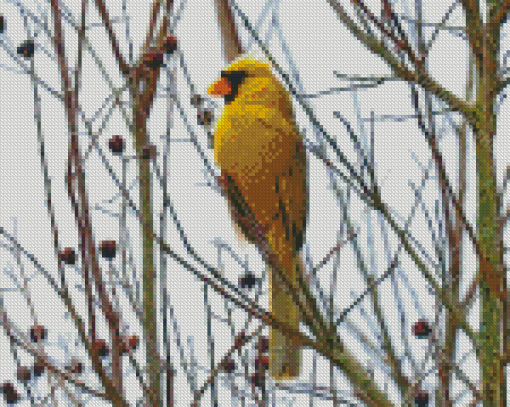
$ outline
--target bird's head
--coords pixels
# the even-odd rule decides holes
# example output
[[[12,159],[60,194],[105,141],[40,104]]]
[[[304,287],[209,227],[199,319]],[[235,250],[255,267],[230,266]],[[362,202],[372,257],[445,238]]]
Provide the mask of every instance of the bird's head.
[[[273,76],[270,65],[265,61],[256,59],[250,56],[243,56],[222,71],[221,78],[214,83],[208,88],[207,93],[212,96],[221,97],[225,98],[225,103],[228,104],[235,100],[240,91],[241,86],[248,81],[258,78],[273,78]]]

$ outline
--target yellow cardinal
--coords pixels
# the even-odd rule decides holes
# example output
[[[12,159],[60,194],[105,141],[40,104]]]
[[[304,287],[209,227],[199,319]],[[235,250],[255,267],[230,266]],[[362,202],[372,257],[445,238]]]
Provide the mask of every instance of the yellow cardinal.
[[[299,253],[302,246],[306,227],[308,205],[306,152],[296,125],[288,93],[273,74],[268,63],[249,57],[241,57],[223,71],[219,80],[208,88],[209,95],[224,97],[225,103],[224,112],[215,127],[214,140],[215,162],[221,167],[222,192],[228,200],[234,224],[251,243],[265,242],[277,256],[287,276],[294,281],[297,273],[303,273]],[[301,350],[294,340],[275,329],[270,332],[269,369],[273,378],[277,380],[296,378],[300,373]],[[276,278],[276,271],[269,270],[269,307],[272,312],[295,329],[299,330],[299,315],[297,307]]]

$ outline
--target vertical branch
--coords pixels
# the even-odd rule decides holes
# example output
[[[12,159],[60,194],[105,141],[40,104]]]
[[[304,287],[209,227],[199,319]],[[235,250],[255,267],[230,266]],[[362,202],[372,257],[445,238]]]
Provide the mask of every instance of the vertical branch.
[[[334,324],[334,294],[337,290],[338,272],[341,262],[340,251],[338,251],[335,256],[335,261],[333,267],[333,275],[331,281],[330,290],[331,294],[329,299],[330,313],[330,324]],[[332,391],[332,397],[333,407],[339,407],[340,405],[337,394],[337,389],[335,379],[335,370],[333,364],[330,364],[330,370],[329,374],[331,393]],[[341,223],[339,236],[344,236],[344,231],[345,227],[343,223]]]
[[[169,325],[167,317],[168,306],[167,299],[167,256],[160,250],[160,281],[163,315],[163,341],[165,361],[166,366],[165,371],[166,377],[165,400],[167,406],[174,406],[174,367],[171,361],[171,352],[170,341],[168,337],[168,327]],[[163,209],[160,220],[160,235],[164,237],[164,233],[167,228],[167,211],[169,203],[166,197],[168,196],[166,175],[170,154],[170,130],[173,124],[174,108],[175,104],[173,98],[169,96],[168,101],[169,104],[167,112],[167,132],[166,147],[163,156],[163,173],[165,177],[162,188],[163,202]],[[167,27],[171,30],[169,19],[174,4],[174,0],[167,0],[166,4],[163,30]],[[171,89],[172,96],[177,94],[175,69],[171,72],[167,72],[167,84]]]
[[[169,10],[173,2],[168,0],[166,8],[167,13],[163,18],[163,23],[157,35],[151,31],[156,41],[156,46],[148,48],[147,45],[154,39],[147,35],[146,46],[142,51],[138,65],[134,70],[130,80],[130,87],[133,104],[133,128],[135,144],[138,160],[139,195],[142,231],[143,281],[143,325],[146,347],[146,360],[149,379],[149,397],[152,402],[151,406],[157,407],[161,406],[161,379],[160,375],[161,365],[158,342],[157,327],[156,285],[154,265],[154,226],[152,196],[152,176],[150,168],[151,159],[156,159],[147,132],[147,123],[157,89],[157,83],[159,78],[162,59],[166,45],[165,40],[169,31]],[[159,0],[153,7],[152,22],[151,26],[155,24],[161,8]]]
[[[125,75],[128,75],[130,70],[129,64],[127,63],[121,53],[110,19],[103,0],[96,0],[96,6],[102,19],[104,25],[108,33],[109,38],[112,45],[112,49],[115,57],[118,63],[120,71]]]
[[[443,406],[451,406],[452,402],[449,392],[451,385],[451,375],[455,357],[458,332],[458,326],[452,313],[445,310],[446,314],[445,327],[445,341],[439,361],[439,388],[436,394],[436,400],[441,400]],[[458,212],[455,212],[455,223],[453,224],[446,222],[448,238],[449,266],[449,272],[448,279],[445,283],[450,287],[451,298],[455,300],[459,300],[462,257],[463,225]],[[464,119],[462,125],[458,131],[459,148],[458,167],[458,202],[461,207],[464,205],[467,181],[466,174],[467,146],[467,123]],[[470,101],[472,96],[473,86],[475,59],[471,53],[468,74],[468,82],[466,88],[466,100]],[[443,207],[447,212],[449,203],[446,196],[443,191]]]
[[[153,230],[154,226],[152,202],[152,176],[150,168],[150,161],[154,158],[147,133],[147,123],[156,91],[156,87],[160,72],[160,65],[150,67],[146,64],[148,54],[160,58],[155,54],[163,51],[156,49],[144,51],[137,69],[135,80],[131,82],[131,89],[133,104],[133,119],[135,146],[138,158],[139,195],[141,215],[142,233],[143,281],[143,325],[146,344],[146,357],[151,393],[157,404],[152,404],[156,407],[160,406],[160,363],[157,338],[156,302],[155,286]],[[159,34],[158,43],[162,42],[162,37],[168,28],[168,24],[164,24],[162,30]]]
[[[238,31],[230,8],[228,0],[215,0],[217,16],[221,34],[222,42],[222,46],[224,57],[227,63],[230,63],[242,53],[242,48],[240,43]]]
[[[488,24],[484,25],[483,39],[481,43],[483,63],[477,64],[476,121],[475,127],[477,187],[477,225],[479,243],[485,256],[479,256],[479,268],[481,300],[481,325],[479,354],[480,360],[484,406],[506,406],[506,379],[504,373],[504,364],[502,356],[504,337],[504,310],[506,299],[505,269],[503,265],[502,225],[500,221],[500,197],[497,189],[494,150],[494,137],[496,126],[495,104],[498,86],[497,71],[500,43],[501,25]],[[490,21],[495,11],[501,6],[499,1],[487,3],[488,21]]]
[[[168,265],[167,256],[160,250],[160,257],[159,261],[160,267],[160,294],[162,301],[162,307],[163,313],[162,317],[163,347],[164,358],[166,365],[166,405],[174,405],[174,369],[171,362],[171,351],[169,335],[168,309],[169,305],[167,301],[167,271]],[[163,198],[163,209],[160,216],[160,229],[159,234],[165,240],[165,234],[168,229],[168,214],[169,200],[164,197],[168,197],[168,180],[167,178],[170,153],[170,148],[171,130],[173,125],[175,105],[173,97],[177,94],[175,69],[167,72],[167,84],[170,89],[171,97],[167,97],[167,109],[166,113],[167,127],[165,147],[163,153],[162,173],[164,178],[161,186]]]
[[[155,311],[154,278],[154,245],[152,237],[153,227],[151,175],[149,158],[143,158],[142,154],[144,147],[148,147],[147,126],[148,115],[152,98],[148,98],[147,91],[139,95],[134,91],[133,119],[136,150],[139,158],[137,162],[138,166],[139,188],[140,211],[142,226],[143,309],[143,325],[146,347],[146,359],[150,390],[155,397],[159,406],[160,393],[159,366],[159,358],[156,358],[158,348],[157,343],[157,324]],[[155,85],[156,72],[150,71],[148,80]]]
[[[154,37],[154,32],[161,7],[162,0],[155,0],[152,6],[151,20],[149,24],[149,28],[148,33],[143,47],[144,51],[149,49],[151,45],[151,41]]]
[[[448,241],[447,254],[443,253],[444,257],[448,256],[448,270],[443,266],[443,287],[449,287],[449,295],[454,303],[459,299],[459,266],[461,253],[459,249],[459,231],[462,236],[462,224],[453,223],[451,217],[452,202],[447,191],[446,178],[439,174],[439,181],[442,211],[444,217],[445,231]],[[440,306],[439,310],[443,309],[446,316],[445,321],[445,344],[439,343],[439,356],[437,360],[439,383],[436,393],[436,400],[443,407],[449,407],[453,406],[450,394],[453,362],[455,351],[457,328],[453,314],[444,306]],[[418,68],[421,73],[425,72],[427,52],[423,32],[423,5],[421,0],[416,0],[416,7],[418,52],[424,64]],[[436,136],[434,119],[432,113],[432,102],[430,93],[425,93],[425,110],[428,122],[427,131],[430,145],[436,145]],[[425,129],[425,124],[419,119],[421,127]],[[438,155],[433,155],[437,163]],[[415,109],[419,108],[417,99]],[[459,205],[463,204],[459,198]],[[437,339],[442,342],[442,337]]]
[[[64,90],[64,106],[67,114],[68,128],[71,139],[69,144],[70,154],[69,160],[70,170],[75,172],[78,186],[78,197],[76,209],[79,230],[81,234],[80,238],[82,247],[82,260],[85,274],[91,270],[110,331],[114,339],[112,347],[119,346],[119,318],[113,311],[112,305],[103,286],[97,258],[95,245],[92,236],[92,227],[90,217],[90,210],[86,190],[83,162],[79,152],[77,112],[77,96],[72,87],[63,40],[60,5],[58,0],[51,0],[51,5],[54,22],[54,35],[52,39],[56,50],[62,83]],[[106,374],[101,363],[96,346],[92,346],[92,362],[95,370],[99,375],[104,386],[114,406],[118,407],[127,405],[123,399],[121,389],[116,388]],[[72,186],[71,175],[70,171],[70,186]]]
[[[149,379],[149,393],[147,397],[151,399],[152,406],[159,407],[161,400],[160,360],[157,339],[156,303],[155,286],[153,229],[152,196],[150,161],[154,158],[151,149],[147,135],[147,122],[154,98],[162,60],[166,48],[168,52],[167,36],[170,24],[169,19],[170,10],[173,5],[173,0],[166,0],[166,14],[163,18],[163,23],[157,35],[153,34],[162,6],[162,0],[155,0],[153,4],[149,29],[137,66],[133,68],[129,67],[122,55],[103,0],[96,0],[96,5],[109,36],[110,42],[120,70],[129,80],[131,95],[133,102],[133,128],[136,150],[138,158],[139,193],[141,212],[142,237],[143,275],[143,325],[146,347],[146,360]],[[155,39],[157,44],[151,46]]]
[[[208,354],[210,361],[210,365],[211,373],[215,368],[215,346],[213,334],[212,329],[212,312],[210,303],[208,286],[204,284],[204,307],[206,311],[207,331]],[[214,380],[212,380],[210,384],[211,388],[211,406],[215,406],[218,405],[217,388]]]
[[[466,181],[465,158],[466,153],[465,120],[464,129],[459,130],[459,199],[455,202],[454,196],[448,192],[450,188],[444,169],[444,164],[437,146],[437,142],[432,113],[432,105],[429,93],[425,94],[425,111],[428,121],[428,125],[424,121],[419,106],[418,91],[413,89],[415,109],[418,113],[418,123],[425,135],[438,171],[438,179],[441,192],[442,209],[445,221],[448,244],[448,260],[449,270],[443,274],[443,286],[449,288],[448,296],[454,305],[459,301],[461,250],[461,243],[463,228],[462,212],[456,208],[462,208]],[[451,310],[444,309],[446,317],[445,324],[445,342],[437,358],[439,381],[439,386],[436,392],[436,399],[443,406],[452,406],[450,391],[457,334],[459,324]],[[416,4],[418,49],[425,65],[427,52],[423,37],[422,22],[422,5],[419,0]],[[467,101],[470,102],[473,77],[473,73],[470,69],[467,90]],[[455,224],[452,220],[451,210],[455,210]],[[425,73],[426,65],[421,68],[421,74]]]
[[[371,300],[374,312],[381,334],[382,347],[384,350],[387,362],[390,367],[392,376],[402,394],[405,394],[410,391],[409,380],[404,373],[396,354],[395,345],[392,340],[388,327],[388,321],[384,316],[381,298],[377,287],[374,285],[375,281],[374,275],[368,273],[361,256],[361,252],[357,251],[357,257],[360,269],[363,271],[367,287],[374,287],[371,291]],[[375,188],[376,182],[374,171],[375,163],[374,155],[375,153],[375,115],[373,110],[370,117],[370,138],[368,147],[369,151],[368,162],[368,176],[370,180],[371,188]],[[344,211],[344,217],[348,214]],[[372,269],[375,269],[372,264]]]
[[[466,16],[466,25],[468,36],[469,45],[473,54],[477,61],[477,65],[480,66],[483,62],[483,57],[482,42],[484,39],[485,34],[483,31],[483,24],[481,18],[478,0],[460,0]]]

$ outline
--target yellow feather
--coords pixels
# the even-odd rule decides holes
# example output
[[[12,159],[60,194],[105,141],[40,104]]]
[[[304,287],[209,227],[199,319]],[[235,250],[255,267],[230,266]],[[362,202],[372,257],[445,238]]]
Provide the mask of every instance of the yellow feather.
[[[273,74],[268,63],[245,57],[234,62],[222,72],[225,77],[209,87],[209,94],[215,94],[229,90],[236,94],[232,95],[215,127],[215,161],[221,168],[223,177],[228,176],[228,185],[224,187],[234,220],[252,243],[256,241],[256,233],[264,229],[264,238],[278,258],[288,277],[292,278],[302,270],[298,253],[302,245],[305,231],[308,205],[307,190],[306,155],[294,118],[288,93]],[[277,380],[299,377],[301,351],[290,338],[278,331],[271,329],[270,354],[270,373]],[[276,282],[274,271],[270,272],[270,310],[295,329],[299,330],[299,314],[296,306],[281,284]],[[243,78],[239,83],[225,82],[225,78],[232,78],[234,73]]]

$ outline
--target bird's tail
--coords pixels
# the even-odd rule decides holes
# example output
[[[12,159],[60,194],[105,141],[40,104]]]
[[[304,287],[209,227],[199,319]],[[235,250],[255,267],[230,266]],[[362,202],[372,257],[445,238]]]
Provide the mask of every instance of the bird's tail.
[[[274,380],[290,380],[296,378],[300,373],[301,355],[302,351],[297,342],[280,331],[276,329],[270,329],[269,364],[269,370]],[[271,268],[269,268],[269,305],[270,311],[280,319],[284,321],[298,332],[300,319],[298,309],[284,288],[283,284],[278,281],[276,272]],[[300,256],[296,254],[291,254],[290,258],[286,258],[285,254],[277,253],[286,270],[293,270],[291,271],[286,271],[286,275],[295,281],[296,274],[301,272]]]

